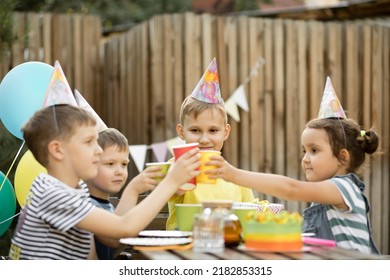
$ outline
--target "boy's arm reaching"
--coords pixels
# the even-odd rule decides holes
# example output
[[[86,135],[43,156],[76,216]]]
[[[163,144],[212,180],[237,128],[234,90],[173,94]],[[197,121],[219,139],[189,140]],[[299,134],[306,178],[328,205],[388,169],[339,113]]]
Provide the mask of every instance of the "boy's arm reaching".
[[[144,229],[155,217],[180,186],[201,172],[197,170],[200,165],[199,156],[199,149],[192,149],[181,157],[171,166],[171,170],[156,188],[144,199],[137,205],[121,216],[110,213],[102,209],[96,208],[89,213],[84,219],[77,224],[78,227],[88,230],[98,236],[118,239],[124,237],[137,236],[138,232]]]

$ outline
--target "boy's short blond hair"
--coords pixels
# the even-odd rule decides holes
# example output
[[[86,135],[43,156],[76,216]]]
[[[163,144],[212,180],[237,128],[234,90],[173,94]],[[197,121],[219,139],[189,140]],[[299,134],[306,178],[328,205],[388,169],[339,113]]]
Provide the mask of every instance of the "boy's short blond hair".
[[[48,146],[51,141],[57,139],[65,141],[71,138],[75,132],[76,128],[86,125],[87,126],[96,126],[96,120],[92,114],[86,110],[79,107],[66,104],[61,104],[59,105],[54,105],[42,108],[34,113],[22,128],[23,136],[27,146],[39,163],[46,167],[48,163]]]
[[[128,141],[127,139],[121,132],[114,128],[107,128],[99,133],[98,139],[98,143],[103,150],[110,147],[115,146],[117,147],[119,151],[123,152],[124,151],[128,151]]]
[[[195,118],[202,112],[208,109],[218,109],[224,118],[225,122],[226,125],[227,123],[227,115],[224,103],[208,103],[200,101],[194,98],[191,95],[186,97],[181,106],[179,119],[180,117],[180,123],[183,124],[186,116],[188,116],[193,113]]]

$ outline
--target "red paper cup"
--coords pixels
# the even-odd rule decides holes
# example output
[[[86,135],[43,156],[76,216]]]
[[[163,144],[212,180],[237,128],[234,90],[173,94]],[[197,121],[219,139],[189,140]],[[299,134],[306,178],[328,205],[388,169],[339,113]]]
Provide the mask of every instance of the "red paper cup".
[[[181,155],[182,155],[188,151],[199,146],[199,143],[188,143],[190,144],[185,144],[173,146],[172,148],[174,155],[176,161]],[[196,177],[193,177],[192,179],[185,184],[180,187],[181,190],[191,190],[195,188],[196,188]]]

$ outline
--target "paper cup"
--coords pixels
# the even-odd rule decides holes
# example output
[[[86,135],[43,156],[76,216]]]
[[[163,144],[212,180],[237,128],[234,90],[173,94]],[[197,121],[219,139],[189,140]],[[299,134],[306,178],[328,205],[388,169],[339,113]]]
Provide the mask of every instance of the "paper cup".
[[[194,218],[195,214],[199,214],[202,213],[202,204],[176,204],[176,214],[177,222],[179,230],[184,231],[192,231],[194,222]]]
[[[152,167],[155,166],[160,166],[162,168],[160,172],[166,175],[171,165],[171,162],[152,162],[150,163],[146,163],[146,168]],[[160,181],[165,177],[156,177],[153,179]]]
[[[174,154],[175,160],[176,160],[182,155],[188,151],[199,146],[199,144],[197,143],[188,143],[190,144],[185,144],[173,146],[172,149]],[[194,177],[188,182],[180,187],[181,190],[191,190],[195,188],[196,188],[196,177]]]
[[[210,161],[210,156],[217,156],[221,154],[221,152],[216,150],[200,150],[201,159],[201,164],[200,169],[202,172],[196,178],[196,182],[199,183],[210,184],[214,184],[216,183],[216,179],[209,179],[207,174],[203,173],[206,171],[217,167],[213,165],[205,165],[206,162]]]

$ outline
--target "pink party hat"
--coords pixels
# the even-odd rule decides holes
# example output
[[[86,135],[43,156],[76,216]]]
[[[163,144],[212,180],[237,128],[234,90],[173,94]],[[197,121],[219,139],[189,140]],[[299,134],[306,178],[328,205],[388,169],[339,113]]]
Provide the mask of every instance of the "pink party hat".
[[[96,112],[93,109],[90,105],[81,94],[77,89],[75,89],[74,96],[78,106],[88,111],[94,115],[97,123],[98,132],[100,132],[108,128],[107,127],[106,125]]]
[[[55,61],[54,69],[46,94],[43,104],[43,107],[60,104],[68,104],[72,105],[77,106],[77,104],[63,71],[58,61]]]
[[[320,107],[320,112],[319,110],[318,118],[347,118],[339,100],[335,92],[330,79],[331,78],[327,77],[326,83]]]
[[[207,69],[193,91],[191,95],[194,98],[200,101],[208,103],[222,103],[223,101],[221,95],[219,82],[218,71],[216,60],[215,57],[211,62]]]

